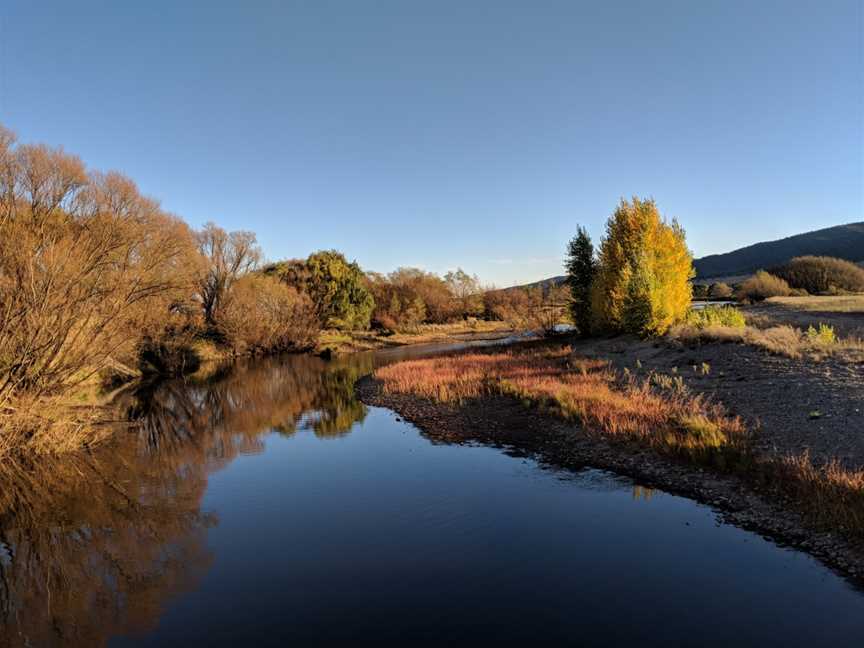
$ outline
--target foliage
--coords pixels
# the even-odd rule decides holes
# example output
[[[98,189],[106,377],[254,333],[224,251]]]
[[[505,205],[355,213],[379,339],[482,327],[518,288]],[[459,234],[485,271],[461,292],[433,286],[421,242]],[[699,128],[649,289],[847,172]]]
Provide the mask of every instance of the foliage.
[[[0,409],[25,394],[31,403],[41,396],[60,396],[105,370],[130,371],[142,332],[155,331],[190,294],[197,267],[197,255],[189,228],[176,218],[160,210],[157,202],[141,196],[133,182],[117,173],[88,173],[78,158],[47,146],[17,145],[11,133],[0,128]]]
[[[238,353],[269,353],[280,351],[308,349],[315,345],[319,328],[317,314],[310,298],[275,278],[256,274],[247,274],[236,282],[219,309],[217,319],[219,330],[226,342]]]
[[[666,223],[661,217],[653,200],[642,200],[634,197],[632,202],[622,201],[607,223],[606,235],[601,242],[596,276],[591,289],[591,298],[593,319],[598,329],[619,332],[625,331],[645,335],[662,334],[673,324],[685,317],[691,301],[692,256],[686,246],[684,230],[675,222]]]
[[[254,233],[245,231],[228,232],[209,221],[196,235],[197,244],[206,266],[198,281],[198,295],[202,305],[206,322],[211,326],[216,324],[215,315],[222,305],[233,285],[240,277],[256,268],[261,258],[261,252]]]
[[[709,295],[709,287],[703,284],[692,284],[692,298],[695,300],[704,300],[708,299]]]
[[[732,298],[733,294],[733,289],[727,284],[723,282],[717,282],[712,284],[711,284],[708,290],[708,298],[716,300],[723,300]]]
[[[691,326],[701,329],[712,326],[721,326],[739,328],[746,326],[746,321],[744,316],[739,309],[729,306],[709,306],[704,308],[696,310],[690,310],[685,319],[685,324]]]
[[[812,294],[836,294],[844,292],[864,292],[864,268],[845,260],[831,257],[805,256],[794,258],[784,265],[775,267],[770,270],[772,274],[784,280],[794,289],[804,290]]]
[[[457,303],[462,317],[479,316],[483,310],[482,290],[477,276],[468,274],[460,268],[449,272],[443,277]]]
[[[554,332],[557,325],[567,322],[569,299],[569,288],[565,286],[548,286],[517,287],[499,290],[490,290],[483,294],[484,314],[488,319],[507,322],[512,329],[538,331],[544,334],[550,334]]]
[[[582,335],[589,335],[591,325],[591,305],[590,292],[596,269],[593,244],[586,229],[580,226],[577,230],[577,235],[569,242],[566,262],[567,280],[571,298],[570,309],[571,318],[578,331]]]
[[[372,294],[367,288],[364,274],[357,262],[348,262],[343,253],[333,250],[315,252],[304,261],[298,260],[285,261],[270,265],[264,270],[265,274],[277,275],[282,281],[301,292],[305,292],[312,300],[322,326],[346,330],[364,329],[368,328],[375,304]]]
[[[400,268],[386,276],[376,273],[368,273],[367,278],[368,287],[374,297],[375,307],[372,318],[373,325],[393,332],[414,330],[422,323],[444,323],[453,319],[457,313],[453,297],[447,284],[437,275],[414,268]]]
[[[833,346],[837,342],[837,338],[834,329],[829,325],[822,323],[821,322],[817,328],[811,325],[808,328],[806,332],[807,339],[812,343],[818,346],[825,347]]]
[[[735,296],[740,301],[762,301],[770,297],[787,296],[791,294],[791,289],[787,282],[763,270],[758,270],[754,276],[749,278],[741,284]]]

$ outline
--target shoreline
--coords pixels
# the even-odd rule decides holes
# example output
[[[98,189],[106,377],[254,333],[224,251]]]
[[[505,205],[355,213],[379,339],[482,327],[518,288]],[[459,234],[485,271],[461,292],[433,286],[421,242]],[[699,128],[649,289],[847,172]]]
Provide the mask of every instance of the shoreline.
[[[388,408],[417,427],[432,442],[464,444],[472,443],[517,449],[526,452],[543,464],[575,471],[587,467],[605,470],[628,477],[644,485],[689,498],[711,507],[722,521],[759,534],[780,546],[802,551],[812,556],[842,576],[856,589],[864,589],[864,547],[857,546],[835,533],[814,530],[807,524],[802,515],[785,504],[783,492],[756,489],[752,483],[734,475],[721,474],[663,457],[651,450],[628,442],[612,442],[589,434],[578,425],[546,413],[536,407],[527,407],[511,396],[488,396],[466,401],[459,405],[440,403],[409,394],[384,394],[378,379],[369,374],[355,383],[355,393],[365,405]]]

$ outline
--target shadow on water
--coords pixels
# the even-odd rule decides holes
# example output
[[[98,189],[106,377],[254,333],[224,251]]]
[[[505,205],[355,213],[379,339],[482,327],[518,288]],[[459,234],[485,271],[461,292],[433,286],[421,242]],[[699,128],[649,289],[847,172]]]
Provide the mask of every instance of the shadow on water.
[[[91,453],[0,466],[0,646],[95,645],[126,641],[151,645],[183,644],[204,638],[218,643],[320,639],[321,633],[414,636],[425,631],[431,609],[441,606],[458,637],[528,632],[519,615],[527,602],[514,593],[533,587],[533,614],[548,617],[548,624],[531,636],[573,636],[572,606],[577,572],[594,598],[582,600],[607,636],[622,629],[602,623],[604,606],[636,583],[669,599],[668,568],[661,555],[676,565],[691,552],[668,521],[698,505],[598,472],[575,473],[543,471],[517,453],[434,444],[385,410],[367,408],[354,397],[354,382],[380,364],[441,351],[440,345],[349,356],[328,362],[311,356],[288,356],[219,366],[206,377],[141,385],[117,399],[118,411],[131,422],[108,444]],[[779,588],[788,565],[769,548],[749,560],[775,560]],[[722,554],[722,537],[707,529],[700,541],[715,544],[710,556]],[[680,579],[697,590],[704,586],[693,567]],[[641,542],[660,563],[636,559]],[[339,610],[344,627],[332,623],[333,610]],[[692,551],[693,564],[702,567],[704,558]],[[835,578],[823,569],[810,578]],[[626,502],[638,502],[644,510],[635,512]]]

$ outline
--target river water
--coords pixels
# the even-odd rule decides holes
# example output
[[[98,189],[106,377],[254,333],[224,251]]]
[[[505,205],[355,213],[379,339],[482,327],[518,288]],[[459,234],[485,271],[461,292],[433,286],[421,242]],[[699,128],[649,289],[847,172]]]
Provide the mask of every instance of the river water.
[[[198,380],[176,381],[140,388],[121,404],[137,424],[98,452],[49,465],[5,467],[0,489],[0,645],[224,646],[349,643],[424,644],[553,642],[582,645],[697,646],[863,645],[864,596],[812,558],[718,521],[709,508],[602,471],[561,472],[507,449],[436,443],[386,409],[365,407],[354,398],[353,381],[379,364],[435,349],[410,349],[325,361],[305,355],[242,363]]]

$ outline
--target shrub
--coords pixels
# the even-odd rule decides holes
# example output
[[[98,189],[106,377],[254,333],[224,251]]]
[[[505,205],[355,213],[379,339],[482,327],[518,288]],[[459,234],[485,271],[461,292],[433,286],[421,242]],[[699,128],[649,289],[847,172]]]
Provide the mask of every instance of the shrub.
[[[591,290],[592,315],[598,329],[616,332],[626,331],[644,335],[662,334],[672,325],[684,318],[690,306],[692,296],[690,280],[694,275],[691,254],[687,248],[683,229],[674,220],[668,224],[662,219],[654,201],[633,198],[632,202],[622,201],[607,223],[605,238],[601,241],[597,271]]]
[[[789,284],[784,280],[760,269],[755,275],[742,283],[736,294],[736,298],[740,301],[746,301],[750,302],[761,301],[771,297],[784,296],[789,296],[791,292]]]
[[[311,299],[306,295],[274,278],[256,274],[251,274],[243,277],[236,282],[216,315],[218,329],[228,344],[238,353],[266,353],[280,351],[308,349],[316,343],[319,329],[317,314]]]
[[[368,273],[366,279],[368,289],[373,295],[375,306],[372,316],[372,326],[392,331],[416,329],[421,323],[445,323],[457,318],[459,309],[445,281],[437,275],[415,268],[399,268],[387,275]]]
[[[372,295],[367,288],[366,279],[359,265],[355,262],[348,262],[344,255],[334,250],[315,252],[305,260],[290,260],[273,264],[264,269],[266,275],[275,275],[285,283],[310,297],[322,326],[346,330],[368,328],[375,303]]]
[[[811,325],[808,328],[806,334],[808,340],[815,345],[823,347],[829,347],[834,345],[837,340],[834,328],[823,323],[820,323],[817,329]]]
[[[709,306],[705,308],[688,312],[685,322],[688,325],[701,329],[714,326],[721,326],[739,328],[746,326],[745,318],[741,311],[731,306]]]
[[[713,284],[709,287],[708,294],[709,298],[719,300],[728,299],[733,296],[733,290],[729,285],[723,282],[718,282]]]
[[[786,264],[771,269],[771,273],[780,278],[784,279],[792,288],[805,291],[812,294],[837,294],[845,292],[864,292],[864,269],[853,263],[838,258],[819,256],[805,256],[794,258]]]
[[[692,284],[692,298],[695,300],[703,300],[708,299],[709,295],[709,289],[707,285],[701,284]]]

